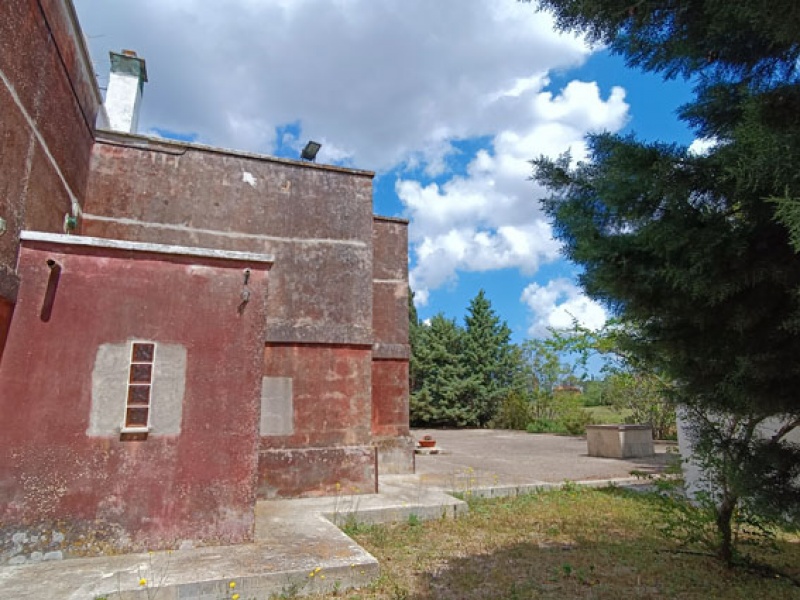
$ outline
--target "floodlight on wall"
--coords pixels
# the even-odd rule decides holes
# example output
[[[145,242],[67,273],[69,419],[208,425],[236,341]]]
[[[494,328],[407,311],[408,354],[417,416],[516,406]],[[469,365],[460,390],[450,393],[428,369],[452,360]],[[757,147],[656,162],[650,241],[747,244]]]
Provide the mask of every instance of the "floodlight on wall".
[[[303,149],[301,153],[301,158],[305,160],[315,161],[317,154],[321,148],[321,144],[314,141],[309,141]]]

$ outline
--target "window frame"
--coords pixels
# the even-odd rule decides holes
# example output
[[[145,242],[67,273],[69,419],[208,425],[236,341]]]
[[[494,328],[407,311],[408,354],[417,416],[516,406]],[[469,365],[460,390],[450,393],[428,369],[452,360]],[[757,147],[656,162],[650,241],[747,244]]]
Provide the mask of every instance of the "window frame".
[[[124,434],[145,434],[151,431],[153,400],[153,385],[155,378],[155,368],[157,356],[157,343],[152,340],[130,340],[127,371],[126,392],[122,421],[120,431]],[[146,410],[146,424],[130,424],[129,414],[130,410]],[[150,346],[150,353],[149,360],[136,355],[137,346]],[[147,402],[137,399],[132,401],[133,393],[135,389],[147,391]],[[150,366],[146,380],[142,380],[142,370],[136,367]]]

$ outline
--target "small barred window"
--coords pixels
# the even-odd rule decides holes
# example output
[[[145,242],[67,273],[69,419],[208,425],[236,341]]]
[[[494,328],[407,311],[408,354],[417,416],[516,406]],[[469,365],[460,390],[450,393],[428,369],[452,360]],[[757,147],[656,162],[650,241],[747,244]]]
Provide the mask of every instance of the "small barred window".
[[[131,346],[130,364],[127,391],[127,398],[124,425],[124,430],[148,430],[150,421],[151,397],[156,346],[153,342],[133,342]]]

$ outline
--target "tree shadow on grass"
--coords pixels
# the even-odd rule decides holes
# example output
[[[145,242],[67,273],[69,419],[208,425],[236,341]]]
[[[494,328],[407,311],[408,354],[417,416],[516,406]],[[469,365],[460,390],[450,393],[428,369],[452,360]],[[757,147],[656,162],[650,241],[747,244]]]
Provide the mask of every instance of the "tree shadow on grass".
[[[562,599],[611,598],[659,598],[757,598],[784,599],[797,598],[797,588],[787,579],[761,576],[745,572],[731,572],[711,557],[660,552],[658,547],[632,540],[628,542],[598,544],[520,543],[490,553],[458,557],[418,575],[415,586],[418,592],[412,594],[398,586],[390,597],[411,600],[483,600],[545,598]]]

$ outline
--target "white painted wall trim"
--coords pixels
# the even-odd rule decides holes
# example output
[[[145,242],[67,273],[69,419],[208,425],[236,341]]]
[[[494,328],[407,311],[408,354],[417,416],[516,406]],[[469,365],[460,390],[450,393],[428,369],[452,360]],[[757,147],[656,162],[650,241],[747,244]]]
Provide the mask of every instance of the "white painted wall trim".
[[[20,237],[21,241],[41,242],[74,246],[110,249],[174,255],[190,256],[215,259],[219,259],[272,264],[275,260],[273,255],[248,252],[183,246],[148,243],[82,236],[49,233],[25,230],[21,232]]]

